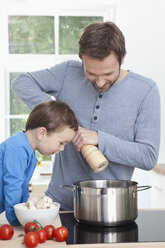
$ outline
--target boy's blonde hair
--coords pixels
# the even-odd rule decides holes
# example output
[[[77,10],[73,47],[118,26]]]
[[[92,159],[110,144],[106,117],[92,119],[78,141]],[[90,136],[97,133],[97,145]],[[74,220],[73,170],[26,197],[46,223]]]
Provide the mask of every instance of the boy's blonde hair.
[[[79,130],[78,129],[78,125],[77,120],[74,113],[69,106],[69,105],[63,102],[59,101],[50,100],[50,101],[41,103],[36,106],[35,107],[31,112],[27,120],[25,130],[26,128],[26,131],[30,129],[34,129],[40,127],[44,127],[46,128],[48,132],[60,131],[61,130],[65,127],[67,126],[75,131]]]

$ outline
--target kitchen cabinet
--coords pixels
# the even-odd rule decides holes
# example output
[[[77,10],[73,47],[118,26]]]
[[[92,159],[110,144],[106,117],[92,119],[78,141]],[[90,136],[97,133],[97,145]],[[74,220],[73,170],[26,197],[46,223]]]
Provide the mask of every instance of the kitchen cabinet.
[[[42,196],[43,196],[47,188],[51,178],[52,168],[53,165],[49,163],[43,163],[42,161],[42,165],[40,165],[36,166],[35,170],[29,184],[29,190],[30,194],[38,197],[39,199],[41,195]]]
[[[151,186],[151,171],[146,171],[141,169],[137,169],[137,167],[134,172],[133,176],[131,180],[134,181],[135,181],[139,184],[136,186],[142,186],[147,185]],[[138,205],[138,209],[147,209],[151,208],[151,200],[152,188],[144,191],[138,191],[137,193]]]
[[[151,207],[154,208],[165,208],[165,164],[158,164],[151,172],[151,182],[152,188],[151,203]]]
[[[30,196],[37,197],[39,199],[43,196],[45,195],[45,191],[47,190],[47,185],[45,184],[41,184],[35,185],[35,184],[31,186],[31,189]]]
[[[153,208],[165,208],[165,164],[157,164],[154,169],[150,171],[146,171],[138,169],[135,169],[135,172],[132,179],[133,181],[137,181],[139,186],[144,185],[150,185],[151,187],[151,189],[144,191],[138,192],[138,208],[140,209]]]
[[[48,185],[50,181],[51,177],[52,170],[53,166],[53,163],[44,161],[43,161],[37,165],[35,169],[32,177],[30,182],[32,185],[36,185],[43,184]]]

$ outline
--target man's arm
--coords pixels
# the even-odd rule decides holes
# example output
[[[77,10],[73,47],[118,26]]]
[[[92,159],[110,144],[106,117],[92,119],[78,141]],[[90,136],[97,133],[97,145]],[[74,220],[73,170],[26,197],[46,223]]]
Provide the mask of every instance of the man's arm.
[[[99,148],[105,155],[109,159],[114,162],[127,165],[127,166],[140,168],[145,170],[149,170],[153,168],[156,164],[158,159],[159,152],[160,138],[160,98],[158,89],[156,85],[154,85],[145,98],[141,104],[134,127],[134,141],[132,142],[125,140],[120,139],[120,137],[116,137],[112,135],[108,135],[102,132],[98,132],[99,138]]]
[[[82,128],[80,128],[73,140],[73,142],[77,149],[80,151],[81,146],[85,144],[92,144],[97,145],[97,140],[99,150],[105,155],[108,160],[118,164],[126,165],[131,167],[135,167],[147,170],[151,169],[156,165],[158,157],[159,152],[160,138],[160,99],[158,90],[156,84],[146,97],[141,106],[140,107],[136,122],[134,126],[134,141],[130,141],[122,139],[111,134],[100,131],[96,132]]]
[[[67,65],[66,61],[63,63],[59,64],[49,69],[42,70],[29,73],[22,74],[15,78],[12,83],[12,89],[21,100],[31,109],[33,109],[38,103],[51,100],[49,99],[51,98],[47,95],[51,95],[57,98],[58,98],[58,95],[61,90],[62,85],[64,78]]]

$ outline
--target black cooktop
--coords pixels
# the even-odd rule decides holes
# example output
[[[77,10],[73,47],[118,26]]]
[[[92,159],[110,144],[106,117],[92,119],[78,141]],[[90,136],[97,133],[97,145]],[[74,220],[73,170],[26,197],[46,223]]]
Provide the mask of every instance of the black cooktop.
[[[85,224],[81,224],[76,221],[74,217],[73,213],[60,213],[60,217],[61,219],[62,225],[67,227],[69,232],[69,236],[67,240],[67,244],[79,244],[102,243],[113,243],[136,242],[165,242],[165,211],[161,210],[156,210],[152,211],[148,210],[138,210],[138,217],[135,222],[124,226],[112,227],[99,227]]]

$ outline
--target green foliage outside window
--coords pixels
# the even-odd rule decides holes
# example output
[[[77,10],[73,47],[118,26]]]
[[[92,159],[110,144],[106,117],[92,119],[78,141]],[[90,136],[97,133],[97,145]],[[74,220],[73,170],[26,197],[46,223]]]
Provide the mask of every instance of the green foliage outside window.
[[[24,104],[20,98],[16,96],[16,94],[12,91],[11,86],[11,84],[14,78],[18,76],[21,73],[10,73],[10,114],[13,115],[28,115],[30,113],[30,109]]]
[[[9,36],[9,53],[12,54],[55,54],[55,33],[54,26],[55,28],[54,20],[54,16],[8,16]],[[80,33],[84,27],[93,22],[99,21],[103,21],[103,17],[98,16],[94,17],[74,16],[59,16],[59,54],[78,54],[78,48],[77,43]]]
[[[55,50],[55,44],[54,37],[55,39],[54,30],[54,17],[50,16],[9,16],[8,20],[9,32],[9,53],[12,54],[54,54]]]
[[[20,131],[25,130],[26,119],[10,119],[10,135],[14,135],[16,132]]]
[[[59,19],[59,53],[62,54],[78,54],[78,46],[77,44],[79,36],[83,28],[84,28],[89,24],[93,22],[99,21],[103,21],[103,17],[94,17],[70,16],[61,16]]]

